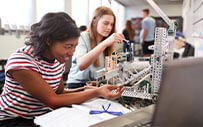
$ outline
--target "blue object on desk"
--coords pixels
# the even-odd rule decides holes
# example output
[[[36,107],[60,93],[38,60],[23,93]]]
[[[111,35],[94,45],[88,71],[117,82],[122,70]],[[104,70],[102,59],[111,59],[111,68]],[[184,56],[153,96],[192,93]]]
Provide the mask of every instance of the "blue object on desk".
[[[111,104],[112,103],[110,103],[107,108],[106,110],[103,104],[102,106],[103,110],[104,111],[94,110],[90,110],[89,114],[91,115],[96,114],[107,113],[113,115],[120,116],[124,114],[122,112],[118,112],[108,111],[109,107],[110,109]]]

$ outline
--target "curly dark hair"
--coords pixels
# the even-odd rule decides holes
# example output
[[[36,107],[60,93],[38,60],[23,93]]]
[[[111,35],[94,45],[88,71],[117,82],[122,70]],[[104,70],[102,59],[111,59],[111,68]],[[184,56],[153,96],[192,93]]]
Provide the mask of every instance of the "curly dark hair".
[[[42,19],[37,23],[32,25],[30,35],[28,41],[27,40],[25,44],[28,45],[32,45],[34,49],[33,51],[34,55],[39,55],[43,54],[46,49],[47,49],[48,45],[52,45],[53,43],[67,41],[65,40],[77,38],[80,36],[80,32],[74,20],[67,14],[63,12],[59,12],[57,13],[48,13],[42,17]]]

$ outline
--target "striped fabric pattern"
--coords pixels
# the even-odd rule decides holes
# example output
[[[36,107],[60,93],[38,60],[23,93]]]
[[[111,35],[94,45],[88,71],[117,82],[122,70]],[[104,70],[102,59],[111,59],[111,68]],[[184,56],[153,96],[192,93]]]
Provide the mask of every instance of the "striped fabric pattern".
[[[46,82],[51,86],[54,91],[56,91],[59,85],[62,78],[62,75],[64,71],[64,64],[61,64],[56,60],[52,62],[47,62],[49,61],[44,60],[40,57],[34,57],[32,51],[33,53],[33,49],[32,46],[26,46],[16,51],[12,54],[8,61],[5,69],[6,71],[6,77],[4,86],[3,91],[0,97],[0,120],[7,119],[9,119],[17,117],[21,117],[29,119],[31,119],[35,116],[37,116],[45,113],[49,111],[51,109],[36,99],[31,96],[33,95],[31,95],[25,91],[23,87],[8,74],[8,70],[22,70],[22,69],[34,71],[39,73]]]

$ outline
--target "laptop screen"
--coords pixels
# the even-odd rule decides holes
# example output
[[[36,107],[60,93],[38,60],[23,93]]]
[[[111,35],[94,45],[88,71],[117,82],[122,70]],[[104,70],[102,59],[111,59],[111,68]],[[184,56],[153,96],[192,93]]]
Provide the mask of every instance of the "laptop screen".
[[[189,127],[203,126],[203,99],[202,101],[203,95],[203,58],[191,58],[187,59],[175,60],[164,65],[164,67],[161,84],[160,85],[160,91],[158,100],[152,120],[152,126],[155,127],[169,127],[167,126],[174,127],[182,127],[191,126]]]

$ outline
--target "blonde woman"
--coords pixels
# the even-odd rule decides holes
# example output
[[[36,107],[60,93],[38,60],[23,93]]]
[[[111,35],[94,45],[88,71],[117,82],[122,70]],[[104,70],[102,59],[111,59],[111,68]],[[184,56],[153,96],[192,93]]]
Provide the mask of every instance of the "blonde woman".
[[[100,69],[104,67],[104,57],[111,54],[113,51],[113,46],[115,42],[121,43],[125,37],[121,34],[117,33],[115,33],[115,24],[116,20],[115,16],[113,12],[110,8],[102,6],[96,9],[94,13],[91,21],[88,28],[85,32],[81,33],[76,50],[73,56],[72,62],[72,66],[68,77],[67,86],[69,88],[76,88],[81,87],[85,85],[87,81],[94,80],[95,76],[95,71]]]

